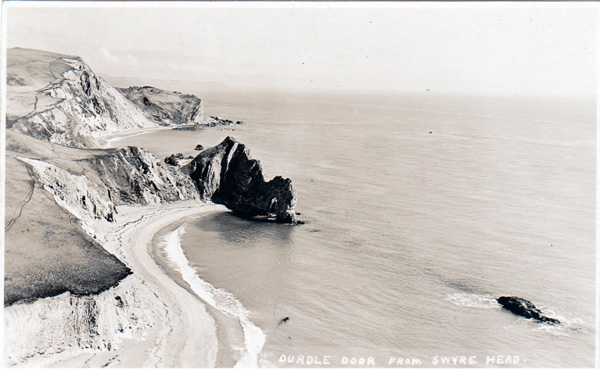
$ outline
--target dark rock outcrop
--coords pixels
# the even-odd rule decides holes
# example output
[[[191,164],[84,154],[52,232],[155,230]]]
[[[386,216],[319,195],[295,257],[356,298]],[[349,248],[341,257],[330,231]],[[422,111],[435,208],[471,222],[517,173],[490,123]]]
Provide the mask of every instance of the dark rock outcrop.
[[[199,144],[193,149],[197,151],[201,151],[205,148],[200,144]]]
[[[227,125],[231,125],[235,124],[232,120],[228,119],[224,119],[217,116],[210,116],[210,119],[208,123],[210,126]]]
[[[203,130],[210,127],[227,126],[238,124],[245,124],[241,121],[235,122],[229,119],[224,119],[217,116],[208,116],[206,119],[200,122],[196,122],[193,124],[183,124],[174,128],[174,129],[179,130],[187,130],[192,131]]]
[[[165,163],[173,166],[177,166],[178,165],[180,160],[184,159],[184,157],[182,153],[176,153],[178,154],[173,154],[168,157],[165,158]]]
[[[187,165],[183,169],[187,171],[192,179],[197,185],[201,198],[225,205],[235,213],[244,217],[265,216],[281,223],[297,223],[295,211],[296,198],[291,180],[278,176],[267,183],[264,178],[260,162],[251,158],[248,149],[231,137],[228,137],[216,146],[203,151]]]
[[[560,324],[560,321],[557,319],[548,317],[542,314],[540,310],[536,308],[534,304],[529,301],[522,298],[517,297],[513,296],[502,296],[497,299],[498,303],[502,305],[504,309],[506,309],[517,315],[522,316],[528,319],[532,319],[536,320],[540,322],[544,322],[552,324]]]

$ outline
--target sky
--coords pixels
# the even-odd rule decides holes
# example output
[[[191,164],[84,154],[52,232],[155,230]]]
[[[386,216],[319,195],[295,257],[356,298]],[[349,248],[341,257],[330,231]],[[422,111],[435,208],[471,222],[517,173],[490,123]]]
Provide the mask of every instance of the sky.
[[[569,4],[494,4],[436,3],[420,4],[310,3],[296,4],[264,3],[254,4],[232,3],[152,4],[146,3],[98,5],[65,4],[52,6],[36,3],[9,2],[7,13],[7,46],[33,48],[80,56],[97,72],[120,77],[217,82],[231,88],[268,88],[415,92],[428,90],[443,93],[519,95],[595,96],[597,91],[598,14],[597,7]]]

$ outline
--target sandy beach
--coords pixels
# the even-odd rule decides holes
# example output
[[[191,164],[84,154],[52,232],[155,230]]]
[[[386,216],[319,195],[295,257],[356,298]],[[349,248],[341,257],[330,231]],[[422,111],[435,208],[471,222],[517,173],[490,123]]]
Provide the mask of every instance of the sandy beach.
[[[157,231],[185,217],[225,210],[223,206],[205,204],[199,201],[186,201],[178,203],[153,205],[144,207],[123,206],[118,208],[119,214],[115,223],[97,221],[92,226],[95,236],[106,249],[122,259],[134,272],[117,286],[99,295],[108,295],[127,294],[129,290],[139,294],[146,308],[150,307],[155,317],[139,319],[150,321],[143,330],[132,337],[113,332],[117,337],[118,346],[114,345],[110,350],[78,349],[67,348],[55,353],[36,355],[14,364],[18,366],[97,367],[107,365],[122,367],[214,367],[217,361],[218,343],[215,322],[200,299],[171,279],[155,262],[149,252],[149,246]],[[21,309],[38,310],[48,308],[48,304],[67,298],[64,294],[52,299],[43,299],[30,304],[20,304],[7,308],[7,321],[16,321]],[[20,342],[24,337],[7,337],[8,351],[12,342]],[[226,352],[231,350],[226,346]]]
[[[240,348],[244,346],[244,337],[238,320],[229,318],[221,311],[204,301],[205,306],[209,314],[215,320],[218,345],[219,346],[215,365],[216,368],[230,368],[234,366],[239,358],[240,354],[239,350],[235,350],[234,347]],[[166,249],[168,241],[164,238],[173,232],[176,232],[178,228],[199,216],[193,215],[180,218],[176,221],[164,227],[154,234],[153,240],[149,246],[149,252],[155,262],[169,277],[192,295],[197,296],[188,282],[185,281],[179,268],[170,259]],[[210,214],[206,213],[201,216]]]
[[[161,338],[151,359],[153,365],[175,367],[214,367],[218,350],[215,323],[212,317],[207,313],[205,305],[196,297],[173,281],[154,261],[149,252],[149,246],[155,234],[164,227],[184,217],[226,209],[221,205],[207,205],[198,201],[189,201],[181,203],[144,207],[124,207],[119,209],[119,226],[110,224],[104,233],[107,237],[106,248],[110,251],[114,251],[157,296],[165,305],[165,313],[168,317],[168,325],[162,328]],[[118,249],[110,250],[112,245],[117,245]],[[150,364],[145,362],[139,364]]]
[[[198,202],[189,202],[185,204],[160,205],[154,208],[147,209],[148,213],[141,215],[140,208],[129,207],[120,211],[120,222],[127,224],[121,231],[116,233],[110,232],[104,233],[115,239],[106,241],[123,246],[123,259],[132,269],[159,297],[165,303],[166,313],[170,315],[171,325],[167,336],[162,337],[162,343],[155,354],[156,364],[174,367],[213,367],[216,361],[217,343],[214,321],[198,298],[182,288],[166,275],[156,264],[149,253],[149,245],[155,233],[167,225],[187,216],[219,210],[224,210],[224,206],[214,205],[208,205]]]
[[[158,126],[154,127],[148,127],[126,130],[114,133],[96,135],[95,138],[99,141],[102,148],[111,148],[113,143],[119,141],[128,137],[146,134],[151,132],[163,130],[169,130],[174,128],[171,126]]]

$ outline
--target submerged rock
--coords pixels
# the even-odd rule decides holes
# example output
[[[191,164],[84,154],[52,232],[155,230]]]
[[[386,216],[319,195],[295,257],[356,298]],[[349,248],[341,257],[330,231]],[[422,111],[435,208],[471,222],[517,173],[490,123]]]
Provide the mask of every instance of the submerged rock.
[[[504,309],[506,309],[517,315],[522,316],[528,319],[534,319],[540,322],[545,322],[553,324],[560,324],[560,321],[557,319],[548,317],[542,314],[540,310],[536,308],[534,304],[529,301],[522,298],[517,297],[513,296],[510,297],[504,296],[497,298],[498,303],[502,305]]]
[[[297,223],[295,211],[296,198],[291,180],[278,176],[267,182],[264,179],[262,168],[259,161],[251,159],[248,148],[231,137],[228,137],[216,146],[203,151],[184,168],[196,184],[202,198],[206,200],[210,200],[226,206],[237,214],[245,217],[266,216],[282,223]]]

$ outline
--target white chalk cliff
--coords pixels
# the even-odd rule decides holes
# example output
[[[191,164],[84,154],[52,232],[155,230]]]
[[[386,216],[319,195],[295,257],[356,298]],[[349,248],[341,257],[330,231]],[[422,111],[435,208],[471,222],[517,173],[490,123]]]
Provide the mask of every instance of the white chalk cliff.
[[[15,48],[7,51],[7,117],[8,125],[19,131],[36,138],[67,146],[78,147],[99,147],[96,137],[112,133],[139,128],[155,126],[155,122],[150,121],[141,110],[114,88],[94,73],[91,69],[81,58],[35,50]]]
[[[6,351],[6,366],[24,365],[33,367],[48,363],[48,356],[65,352],[82,351],[115,351],[125,338],[143,342],[146,338],[144,332],[146,328],[153,327],[163,318],[160,311],[165,309],[149,289],[136,276],[130,276],[115,287],[98,295],[84,296],[75,296],[68,293],[53,297],[38,300],[29,304],[18,304],[5,308],[5,320],[4,339]],[[44,358],[41,362],[36,361]]]

